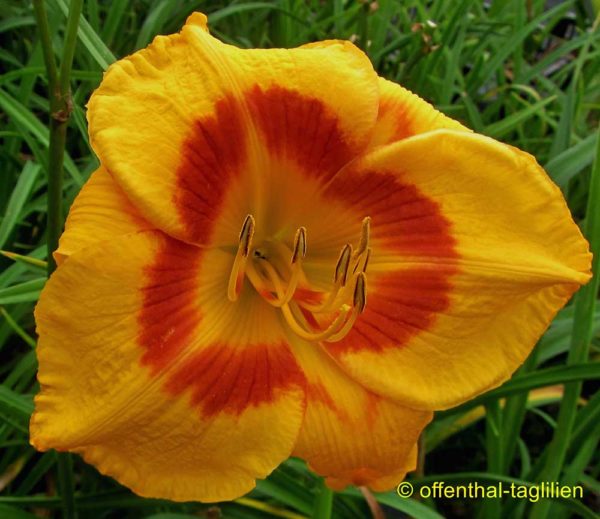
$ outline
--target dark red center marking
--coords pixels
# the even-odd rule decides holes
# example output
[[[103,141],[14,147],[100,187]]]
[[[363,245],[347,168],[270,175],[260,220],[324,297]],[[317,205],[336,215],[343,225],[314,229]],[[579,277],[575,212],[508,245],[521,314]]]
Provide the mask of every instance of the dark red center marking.
[[[328,345],[328,350],[335,354],[363,350],[378,351],[406,345],[412,337],[432,327],[437,315],[447,309],[450,303],[453,276],[457,273],[455,241],[451,234],[451,225],[441,212],[439,205],[419,191],[416,186],[402,183],[397,175],[387,172],[368,171],[364,172],[350,172],[336,178],[326,193],[326,197],[336,200],[351,208],[361,217],[366,214],[371,216],[371,236],[380,248],[377,252],[384,253],[386,249],[408,259],[412,257],[422,266],[406,268],[398,264],[398,270],[383,274],[369,274],[368,299],[366,309],[348,335],[341,341]]]
[[[305,384],[304,376],[295,359],[285,344],[258,344],[236,347],[225,344],[216,344],[204,348],[195,354],[181,366],[175,372],[169,379],[166,387],[171,394],[178,395],[191,388],[192,404],[200,409],[203,417],[210,417],[222,413],[240,415],[248,408],[275,401],[281,391],[290,390],[296,388],[303,389]]]
[[[201,244],[209,242],[214,225],[229,187],[243,171],[248,153],[248,124],[255,125],[264,141],[260,143],[273,157],[292,160],[306,176],[326,181],[333,177],[342,167],[362,151],[343,134],[337,115],[321,100],[303,95],[295,91],[276,86],[263,90],[257,85],[244,95],[243,102],[227,95],[216,103],[214,113],[196,121],[181,148],[181,161],[177,171],[177,188],[174,197],[174,203],[184,227],[187,240]]]
[[[177,186],[174,201],[189,240],[201,244],[209,242],[216,218],[220,213],[225,196],[230,185],[240,174],[247,155],[247,136],[242,112],[237,101],[229,95],[216,103],[214,114],[196,121],[189,136],[183,143],[181,151],[181,162],[177,171]]]
[[[343,133],[337,115],[321,100],[305,96],[295,91],[279,87],[272,87],[264,91],[256,85],[246,97],[254,123],[260,130],[267,148],[271,154],[291,160],[309,177],[327,181],[342,167],[361,152],[356,143],[351,143]]]
[[[409,106],[398,100],[390,97],[380,99],[379,112],[379,118],[385,120],[386,133],[387,137],[381,144],[395,142],[414,135],[412,127]]]
[[[198,305],[199,287],[198,283],[202,257],[202,249],[165,236],[153,262],[145,271],[146,283],[142,290],[143,296],[142,308],[138,317],[139,332],[138,343],[143,349],[142,363],[150,368],[156,376],[178,363],[165,382],[165,391],[176,396],[190,389],[193,405],[199,408],[204,416],[212,416],[221,412],[240,415],[246,408],[274,401],[281,390],[304,387],[304,376],[286,344],[263,344],[234,347],[223,344],[202,346],[198,329],[202,316]],[[199,348],[198,352],[180,362],[181,355],[186,348]]]
[[[142,290],[143,295],[142,308],[138,317],[139,332],[138,341],[145,352],[142,358],[143,363],[150,366],[155,373],[162,370],[190,343],[194,331],[201,319],[197,302],[198,294],[198,278],[201,264],[202,250],[174,239],[165,236],[152,264],[145,271],[146,283]]]

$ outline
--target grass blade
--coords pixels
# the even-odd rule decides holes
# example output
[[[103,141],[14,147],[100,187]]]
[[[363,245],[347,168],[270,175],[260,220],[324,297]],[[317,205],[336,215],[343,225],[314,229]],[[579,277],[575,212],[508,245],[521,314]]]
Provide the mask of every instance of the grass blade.
[[[25,302],[37,301],[39,294],[46,282],[46,278],[44,276],[43,278],[39,278],[6,288],[0,289],[0,304],[4,305]]]
[[[40,170],[40,166],[31,162],[27,162],[24,167],[10,198],[7,208],[0,224],[0,248],[2,248],[6,242],[16,225],[25,204],[28,200]]]
[[[87,20],[86,21],[82,14],[79,18],[78,36],[83,46],[87,49],[89,53],[102,70],[106,70],[116,59],[112,53],[97,34]],[[69,8],[65,0],[52,0],[59,8],[66,18],[69,12]]]

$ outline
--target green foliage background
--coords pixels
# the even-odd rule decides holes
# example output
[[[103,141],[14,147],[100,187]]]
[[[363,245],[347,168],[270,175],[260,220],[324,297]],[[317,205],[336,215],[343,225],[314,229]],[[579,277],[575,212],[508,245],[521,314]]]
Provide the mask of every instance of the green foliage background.
[[[89,148],[84,105],[109,63],[148,44],[156,34],[176,33],[192,10],[207,12],[212,32],[224,41],[243,47],[289,47],[326,38],[350,38],[367,51],[380,74],[409,88],[476,131],[507,142],[533,153],[565,194],[572,211],[597,252],[600,244],[600,167],[598,163],[598,109],[600,105],[600,32],[598,28],[598,2],[529,0],[420,0],[364,2],[358,0],[239,2],[163,0],[85,0],[70,78],[73,106],[66,139],[65,174],[62,198],[65,213],[84,181],[99,164]],[[38,454],[28,445],[27,424],[37,386],[33,306],[45,281],[47,190],[49,163],[48,84],[41,44],[32,6],[26,1],[6,0],[0,4],[0,246],[25,258],[0,259],[0,517],[17,519],[37,517],[134,518],[172,519],[194,517],[327,517],[327,510],[314,504],[322,494],[320,481],[298,460],[288,460],[244,500],[220,505],[178,504],[137,497],[82,462],[50,453]],[[438,414],[424,436],[426,455],[424,473],[409,477],[415,488],[440,480],[448,484],[514,482],[526,484],[552,480],[585,487],[584,500],[550,500],[532,507],[524,500],[411,500],[388,493],[375,496],[389,518],[407,514],[420,518],[459,517],[595,517],[600,508],[599,460],[600,412],[598,345],[600,310],[595,309],[597,282],[589,285],[561,312],[520,371],[502,387],[460,407]],[[334,495],[332,518],[369,518],[373,513],[358,488]],[[68,0],[46,1],[52,46],[58,60],[62,56]],[[538,388],[551,388],[546,393],[530,392]]]

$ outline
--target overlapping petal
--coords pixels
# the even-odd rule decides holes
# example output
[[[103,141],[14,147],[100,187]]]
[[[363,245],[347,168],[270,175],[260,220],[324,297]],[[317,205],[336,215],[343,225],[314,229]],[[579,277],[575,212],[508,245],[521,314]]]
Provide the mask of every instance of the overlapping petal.
[[[426,132],[441,129],[450,129],[460,131],[471,131],[455,120],[445,115],[415,94],[395,83],[380,77],[379,82],[380,93],[378,117],[370,144],[370,148],[399,141],[406,138]]]
[[[58,248],[54,254],[58,264],[71,254],[98,242],[107,241],[125,234],[151,229],[152,225],[146,220],[141,215],[114,181],[106,169],[102,166],[94,172],[78,194],[71,207],[65,226],[65,230],[60,239]]]
[[[556,313],[580,285],[589,279],[590,259],[587,244],[569,214],[562,195],[530,155],[482,136],[442,129],[381,147],[340,173],[324,195],[330,205],[331,219],[353,221],[357,227],[361,215],[371,215],[373,255],[369,267],[369,294],[367,308],[347,338],[327,348],[350,375],[371,390],[417,408],[433,409],[453,406],[503,382],[519,366]]]
[[[244,217],[252,209],[264,232],[272,231],[269,223],[275,221],[281,208],[266,202],[276,200],[278,193],[311,182],[316,185],[329,179],[346,163],[361,152],[370,140],[378,111],[378,82],[368,58],[348,42],[329,42],[295,49],[243,50],[222,43],[208,34],[205,15],[193,14],[179,34],[157,37],[149,47],[111,66],[88,105],[91,141],[101,160],[143,215],[157,227],[178,238],[198,244],[225,243],[238,232]],[[222,211],[225,204],[234,211]]]
[[[205,251],[168,238],[157,231],[143,231],[91,246],[71,255],[49,280],[36,309],[41,390],[31,424],[31,441],[40,450],[51,448],[78,452],[105,473],[113,476],[141,495],[166,497],[171,499],[212,501],[236,498],[253,488],[255,478],[263,478],[291,453],[304,413],[304,378],[287,346],[282,331],[264,303],[250,304],[242,300],[234,309],[213,294],[214,287],[222,287],[227,264],[220,251]]]
[[[312,469],[326,478],[328,486],[339,490],[348,485],[368,486],[375,491],[389,490],[400,482],[408,471],[414,470],[416,463],[416,443],[422,430],[432,417],[432,412],[413,410],[396,404],[365,389],[345,374],[322,347],[291,338],[290,343],[301,367],[307,378],[307,406],[304,420],[294,453],[307,461]]]

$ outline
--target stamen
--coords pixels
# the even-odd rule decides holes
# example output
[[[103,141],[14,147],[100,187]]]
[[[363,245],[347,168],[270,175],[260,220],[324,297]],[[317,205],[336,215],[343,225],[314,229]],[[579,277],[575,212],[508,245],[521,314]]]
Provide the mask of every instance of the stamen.
[[[363,265],[361,269],[362,273],[366,273],[367,269],[371,254],[371,250],[373,250],[369,247],[366,252],[364,259]]]
[[[359,313],[363,312],[366,305],[366,275],[362,271],[357,277],[355,288],[353,296],[353,303],[355,308],[357,308]]]
[[[299,284],[307,282],[303,268],[303,262],[307,253],[307,233],[304,227],[297,228],[291,249],[278,239],[267,240],[257,248],[251,248],[254,235],[255,221],[252,215],[248,215],[244,221],[239,237],[239,242],[228,284],[228,298],[232,301],[237,300],[245,276],[265,301],[282,310],[282,315],[292,331],[305,340],[334,342],[340,340],[348,334],[366,305],[366,272],[371,252],[369,245],[370,231],[370,217],[363,218],[358,248],[354,251],[351,244],[346,244],[341,250],[335,267],[332,287],[330,291],[308,288],[313,292],[322,294],[323,300],[320,304],[311,303],[303,297],[294,299]],[[289,263],[284,259],[290,257]]]
[[[345,286],[347,278],[348,271],[350,260],[352,256],[352,247],[350,244],[346,244],[342,250],[335,269],[334,282],[337,284],[339,281],[341,286]]]
[[[346,286],[350,261],[352,257],[352,245],[346,244],[343,248],[338,259],[334,273],[334,284],[332,289],[323,302],[317,305],[306,303],[302,303],[302,306],[311,311],[319,313],[326,312],[331,310],[341,289]]]
[[[287,289],[284,289],[284,283],[280,276],[272,265],[266,260],[262,260],[259,265],[264,271],[268,279],[275,289],[276,297],[268,301],[271,304],[276,307],[280,307],[286,303],[285,299],[287,295]]]
[[[330,325],[326,329],[316,332],[312,332],[305,329],[300,325],[293,314],[289,304],[282,305],[282,312],[286,321],[290,327],[297,335],[306,340],[311,341],[326,341],[336,334],[340,330],[340,326],[344,323],[349,312],[349,308],[341,308],[339,313]]]
[[[294,247],[291,261],[292,265],[292,271],[285,294],[282,300],[283,305],[291,301],[297,289],[302,271],[302,260],[306,257],[307,247],[306,229],[304,227],[300,227],[296,233],[294,241]]]
[[[359,315],[363,312],[366,305],[366,275],[362,272],[357,275],[353,298],[353,308],[348,319],[337,333],[333,334],[327,339],[324,339],[328,342],[336,342],[344,338],[350,331],[353,327]]]
[[[298,258],[303,259],[305,258],[307,250],[306,239],[306,230],[304,227],[300,227],[297,231],[294,240],[294,246],[291,263],[294,264],[297,262]]]
[[[272,306],[281,307],[291,301],[297,289],[302,271],[301,265],[303,259],[306,255],[306,231],[304,227],[300,227],[296,233],[291,261],[291,273],[286,286],[280,275],[272,264],[264,256],[257,256],[257,260],[262,260],[259,264],[271,284],[274,287],[277,297],[267,296],[266,299]],[[264,295],[264,283],[260,278],[254,268],[250,268],[248,272],[249,278],[258,291],[261,286]]]
[[[366,272],[371,253],[371,248],[369,247],[362,256],[358,258],[358,260],[355,265],[353,271],[353,273],[360,272]]]
[[[370,231],[370,225],[371,217],[365,217],[362,222],[361,235],[358,247],[354,255],[354,259],[356,259],[366,251],[369,245]]]
[[[238,298],[243,282],[247,260],[254,234],[255,224],[255,218],[251,215],[247,215],[242,226],[239,237],[238,250],[235,257],[228,284],[227,294],[230,301],[235,302]]]
[[[240,233],[239,240],[239,247],[242,249],[242,253],[244,257],[248,256],[252,239],[254,234],[255,224],[255,218],[251,215],[247,215],[245,219]]]
[[[257,292],[264,300],[273,305],[279,298],[272,293],[277,293],[277,289],[282,287],[276,287],[272,281],[266,280],[263,277],[256,269],[253,263],[251,261],[247,266],[246,274],[250,282],[254,287]]]

